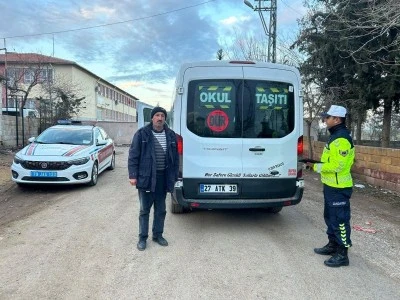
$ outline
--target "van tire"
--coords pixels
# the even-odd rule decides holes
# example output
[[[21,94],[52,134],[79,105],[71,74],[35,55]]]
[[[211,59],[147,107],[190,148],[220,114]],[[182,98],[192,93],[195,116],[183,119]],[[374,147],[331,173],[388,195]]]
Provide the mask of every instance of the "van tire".
[[[171,206],[171,212],[174,214],[181,214],[187,212],[188,210],[186,209],[181,205],[174,200],[174,197],[172,193],[170,198]]]
[[[268,212],[273,213],[275,214],[280,212],[281,211],[283,207],[271,207],[267,209]]]
[[[178,204],[174,203],[174,200],[171,199],[171,212],[174,214],[181,214],[185,212],[184,207]]]

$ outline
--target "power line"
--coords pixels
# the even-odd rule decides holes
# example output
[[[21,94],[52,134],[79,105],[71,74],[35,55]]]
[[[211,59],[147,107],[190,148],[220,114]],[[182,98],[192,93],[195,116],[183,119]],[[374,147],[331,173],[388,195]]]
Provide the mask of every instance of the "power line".
[[[30,37],[44,35],[57,34],[62,33],[73,32],[77,31],[90,29],[110,26],[137,21],[148,19],[160,16],[165,15],[184,10],[203,5],[212,2],[217,1],[215,0],[210,0],[197,4],[165,12],[152,15],[144,17],[122,21],[92,26],[78,28],[66,30],[42,33],[32,34],[13,36],[5,37],[1,39],[9,39],[26,37]]]
[[[301,16],[305,15],[301,13],[300,12],[289,5],[284,1],[282,0],[280,1],[287,7],[291,9],[295,12]]]

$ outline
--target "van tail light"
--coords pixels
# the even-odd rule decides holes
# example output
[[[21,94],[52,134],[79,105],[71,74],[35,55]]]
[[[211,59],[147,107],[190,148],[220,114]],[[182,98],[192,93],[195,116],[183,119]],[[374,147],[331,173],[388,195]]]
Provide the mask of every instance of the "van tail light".
[[[180,156],[183,155],[183,139],[181,135],[176,134],[176,138],[177,142],[178,153]]]
[[[177,148],[179,156],[179,178],[183,178],[183,139],[181,135],[176,134],[177,146]]]
[[[303,154],[304,149],[303,136],[300,136],[298,139],[297,148],[297,152],[298,156],[304,155]]]
[[[297,152],[298,158],[302,158],[303,153],[304,149],[303,135],[298,138],[297,148]],[[297,174],[297,178],[302,178],[303,176],[303,165],[302,163],[298,163]]]

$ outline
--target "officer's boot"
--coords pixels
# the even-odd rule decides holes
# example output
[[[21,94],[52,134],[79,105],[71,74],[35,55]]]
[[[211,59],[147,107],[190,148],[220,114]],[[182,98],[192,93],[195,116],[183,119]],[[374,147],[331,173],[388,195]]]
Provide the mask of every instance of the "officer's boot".
[[[344,247],[345,246],[340,246],[338,249],[338,250],[335,255],[334,255],[329,259],[324,261],[324,263],[326,266],[333,267],[348,266],[349,265],[348,252],[348,248]]]
[[[328,244],[324,246],[321,248],[314,248],[314,252],[321,255],[332,255],[336,253],[338,249],[339,245],[334,241],[333,240],[329,240]]]

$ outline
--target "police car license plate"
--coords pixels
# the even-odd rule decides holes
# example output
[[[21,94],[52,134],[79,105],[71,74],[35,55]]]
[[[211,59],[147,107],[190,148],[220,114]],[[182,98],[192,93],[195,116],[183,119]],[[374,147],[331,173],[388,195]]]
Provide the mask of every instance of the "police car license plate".
[[[31,171],[31,177],[57,177],[57,172],[40,171]]]
[[[200,184],[200,193],[222,193],[233,194],[237,194],[237,185],[235,184]]]

